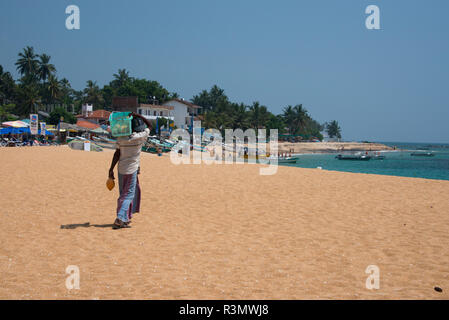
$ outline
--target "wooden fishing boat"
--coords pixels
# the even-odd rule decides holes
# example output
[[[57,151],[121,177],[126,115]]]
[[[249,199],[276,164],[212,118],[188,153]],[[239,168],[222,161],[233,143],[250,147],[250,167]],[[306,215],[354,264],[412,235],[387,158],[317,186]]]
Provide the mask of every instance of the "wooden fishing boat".
[[[367,161],[371,159],[371,156],[367,155],[360,155],[362,154],[356,155],[358,154],[352,155],[344,155],[340,154],[335,157],[335,158],[339,160],[343,160],[358,161]]]
[[[290,156],[292,157],[268,157],[267,160],[271,161],[269,162],[273,162],[277,161],[278,165],[279,164],[291,163],[289,164],[296,163],[298,159],[299,161],[299,157],[295,156]]]
[[[418,152],[414,152],[410,154],[411,156],[428,157],[433,157],[435,154],[433,152],[417,151]]]

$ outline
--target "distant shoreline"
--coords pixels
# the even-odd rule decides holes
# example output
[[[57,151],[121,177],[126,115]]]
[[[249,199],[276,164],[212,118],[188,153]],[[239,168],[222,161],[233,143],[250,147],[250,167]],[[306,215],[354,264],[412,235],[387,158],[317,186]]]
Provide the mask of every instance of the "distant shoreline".
[[[293,143],[281,142],[278,146],[278,152],[290,152],[294,154],[324,154],[328,153],[330,154],[342,152],[361,152],[370,151],[374,152],[399,150],[380,143],[373,143],[351,142],[301,142]]]

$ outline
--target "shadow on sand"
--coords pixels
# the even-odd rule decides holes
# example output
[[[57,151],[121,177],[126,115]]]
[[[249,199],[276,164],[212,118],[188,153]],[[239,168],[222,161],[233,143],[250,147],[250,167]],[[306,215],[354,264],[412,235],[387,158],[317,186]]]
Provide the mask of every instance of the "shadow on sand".
[[[85,228],[93,227],[100,228],[109,228],[113,227],[113,224],[90,224],[90,222],[85,222],[87,223],[79,224],[73,224],[61,225],[60,228],[63,229],[68,229]]]

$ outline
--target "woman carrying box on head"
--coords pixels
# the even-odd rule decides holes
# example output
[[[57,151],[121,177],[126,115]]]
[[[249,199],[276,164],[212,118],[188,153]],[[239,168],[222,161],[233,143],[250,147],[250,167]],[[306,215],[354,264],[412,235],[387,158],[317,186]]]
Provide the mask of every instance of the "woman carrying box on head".
[[[149,135],[151,127],[151,123],[147,119],[140,115],[135,113],[131,113],[132,118],[132,134],[129,136],[117,137],[116,148],[109,171],[109,178],[114,180],[114,168],[118,161],[118,178],[120,195],[117,202],[117,217],[113,225],[113,229],[128,228],[133,214],[139,212],[140,208],[140,202],[141,192],[139,184],[138,176],[140,164],[140,155],[142,146],[146,141]]]

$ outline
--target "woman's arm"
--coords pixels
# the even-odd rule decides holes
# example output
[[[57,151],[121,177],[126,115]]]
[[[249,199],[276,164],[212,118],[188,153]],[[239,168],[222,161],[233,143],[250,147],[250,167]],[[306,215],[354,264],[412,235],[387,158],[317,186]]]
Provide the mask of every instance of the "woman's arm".
[[[116,149],[116,150],[113,156],[110,169],[109,170],[109,178],[114,179],[114,171],[113,171],[116,164],[119,161],[120,157],[120,149]]]

